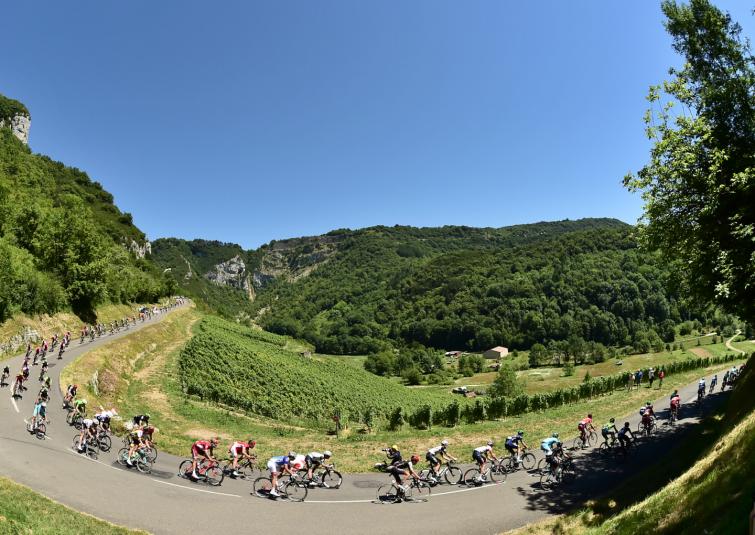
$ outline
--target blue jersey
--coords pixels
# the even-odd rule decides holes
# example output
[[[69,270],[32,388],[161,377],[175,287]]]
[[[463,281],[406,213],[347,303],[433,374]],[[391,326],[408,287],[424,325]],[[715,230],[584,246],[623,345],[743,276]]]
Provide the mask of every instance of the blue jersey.
[[[274,462],[277,466],[287,466],[291,463],[288,456],[278,456],[270,459],[270,461]]]
[[[541,448],[550,450],[554,444],[560,444],[560,442],[558,438],[552,437],[546,439],[541,442]]]

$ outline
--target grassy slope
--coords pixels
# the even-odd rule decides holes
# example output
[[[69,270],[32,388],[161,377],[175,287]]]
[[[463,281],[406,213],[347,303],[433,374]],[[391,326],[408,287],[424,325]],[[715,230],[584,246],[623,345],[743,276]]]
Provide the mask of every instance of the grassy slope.
[[[0,478],[0,533],[16,535],[28,534],[43,535],[57,535],[62,534],[85,533],[89,535],[128,535],[145,534],[146,532],[122,528],[83,513],[78,512],[34,492],[28,488],[4,478]]]
[[[667,485],[659,473],[670,467],[659,464],[649,467],[608,498],[588,503],[587,509],[558,519],[549,520],[509,532],[513,535],[543,535],[552,533],[581,535],[653,533],[664,534],[719,534],[723,535],[745,533],[755,491],[755,408],[755,359],[751,358],[748,364],[749,369],[730,399],[723,413],[715,415],[703,422],[701,430],[671,452],[664,464],[671,464],[670,470],[674,477]],[[637,500],[638,496],[647,498]]]
[[[574,435],[574,422],[591,410],[600,418],[610,416],[600,412],[610,405],[614,416],[633,412],[645,399],[690,382],[701,374],[699,370],[676,375],[668,378],[662,391],[643,388],[633,392],[618,391],[611,395],[610,403],[601,398],[539,413],[532,413],[517,417],[449,428],[437,427],[427,430],[405,428],[399,431],[376,430],[369,434],[362,434],[356,429],[348,429],[338,438],[320,430],[292,426],[289,419],[276,420],[243,414],[220,406],[188,399],[184,396],[178,378],[177,365],[179,349],[190,337],[190,330],[200,316],[196,311],[178,311],[158,324],[142,329],[138,335],[124,338],[85,354],[66,369],[62,376],[62,383],[73,381],[86,385],[94,370],[110,370],[109,376],[117,379],[103,396],[97,400],[85,385],[86,395],[107,406],[114,404],[123,415],[149,412],[160,429],[158,440],[161,450],[184,456],[192,440],[216,434],[227,440],[252,436],[258,440],[259,455],[263,457],[292,449],[297,450],[328,448],[334,451],[340,468],[346,471],[365,471],[370,469],[380,449],[389,443],[398,442],[408,451],[423,451],[429,445],[444,438],[451,440],[453,450],[461,455],[490,437],[498,440],[518,428],[524,428],[531,443],[557,430],[566,437]],[[712,375],[713,368],[705,372]]]

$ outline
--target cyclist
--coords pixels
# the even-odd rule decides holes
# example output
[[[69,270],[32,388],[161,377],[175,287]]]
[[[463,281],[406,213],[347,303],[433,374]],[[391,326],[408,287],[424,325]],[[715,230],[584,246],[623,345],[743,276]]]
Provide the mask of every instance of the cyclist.
[[[397,487],[403,492],[407,490],[406,486],[403,482],[405,478],[410,476],[419,480],[419,476],[413,467],[418,464],[420,460],[417,455],[412,455],[409,460],[402,460],[391,465],[388,471],[395,479]]]
[[[678,390],[676,389],[675,389],[670,396],[670,399],[672,399],[677,396],[679,396]]]
[[[106,410],[100,405],[100,412],[95,414],[95,418],[100,422],[101,428],[107,431],[109,431],[111,418],[117,415],[117,411],[113,408]]]
[[[441,457],[443,460],[456,461],[458,460],[452,456],[446,451],[449,444],[448,440],[443,440],[440,445],[429,449],[426,454],[426,459],[429,463],[432,477],[438,477],[441,461],[438,457]]]
[[[472,455],[473,460],[475,460],[478,465],[480,473],[480,479],[484,480],[485,467],[489,456],[494,461],[498,460],[493,452],[493,448],[494,442],[490,439],[485,446],[478,447],[473,450]]]
[[[137,451],[144,447],[151,447],[153,433],[157,432],[157,429],[152,426],[147,426],[143,428],[136,428],[131,431],[128,436],[129,438],[129,449],[126,462],[129,466],[133,466],[132,460]]]
[[[393,465],[399,463],[403,461],[402,456],[399,450],[397,445],[394,445],[384,450],[383,450],[388,458],[388,464]]]
[[[32,431],[35,431],[39,420],[45,421],[46,417],[46,401],[38,399],[35,405],[32,418],[31,419],[31,427]]]
[[[87,404],[87,400],[85,399],[79,399],[74,401],[74,410],[75,410],[83,417],[85,416],[86,412]]]
[[[193,444],[191,449],[192,457],[191,474],[194,479],[198,479],[198,475],[196,473],[196,468],[200,457],[209,461],[215,461],[214,457],[212,456],[213,450],[218,444],[219,442],[218,438],[214,437],[209,440],[198,440]],[[134,420],[136,420],[135,416]]]
[[[706,385],[705,384],[705,379],[703,376],[698,383],[698,399],[701,399],[705,394]]]
[[[678,412],[680,407],[681,401],[679,394],[675,391],[671,398],[670,403],[670,410],[676,419],[678,419]]]
[[[711,380],[709,389],[709,393],[712,394],[716,385],[717,385],[717,373]]]
[[[65,396],[64,395],[64,400],[66,404],[70,404],[75,397],[77,393],[78,387],[78,385],[74,384],[72,385],[68,385]]]
[[[24,374],[20,373],[16,375],[13,388],[14,392],[14,395],[18,395],[20,396],[24,388],[23,386],[24,378]]]
[[[148,414],[143,414],[141,415],[135,415],[132,420],[135,427],[141,427],[149,424],[150,415]]]
[[[39,391],[38,394],[37,398],[37,402],[41,401],[45,401],[45,402],[49,400],[49,389],[45,386],[43,385]]]
[[[580,432],[580,438],[582,442],[584,448],[587,444],[587,431],[594,431],[593,421],[592,414],[588,414],[587,417],[582,419],[578,424],[578,429]]]
[[[618,435],[618,439],[621,445],[623,451],[626,452],[631,439],[632,440],[635,440],[634,434],[631,430],[629,422],[625,422],[624,426],[619,430]]]
[[[10,370],[9,366],[6,365],[3,369],[2,375],[2,379],[0,382],[3,384],[5,384],[6,378],[7,380],[10,374]]]
[[[90,438],[96,439],[97,434],[98,430],[98,422],[94,419],[86,418],[82,420],[81,430],[79,437],[79,443],[78,452],[80,453],[84,452],[88,442]]]
[[[528,448],[523,438],[524,434],[524,430],[518,430],[517,434],[509,437],[508,436],[505,442],[505,448],[511,455],[516,457],[516,464],[518,465],[521,461],[520,450]]]
[[[296,456],[296,452],[291,451],[286,455],[273,457],[269,459],[267,466],[270,473],[272,487],[270,493],[271,496],[279,496],[277,489],[278,476],[287,474],[292,476],[294,475],[290,467],[290,463]]]
[[[616,439],[616,433],[618,433],[618,430],[615,425],[615,418],[612,417],[601,429],[601,433],[607,446],[611,446],[609,445],[608,438],[610,434],[611,440],[611,445]]]
[[[256,445],[256,441],[250,438],[246,442],[238,441],[233,442],[229,449],[229,454],[232,458],[233,464],[233,471],[232,476],[237,477],[241,475],[237,472],[239,457],[246,459],[252,459],[251,451]]]
[[[640,414],[642,418],[641,422],[643,427],[646,431],[651,427],[653,419],[655,419],[655,415],[652,403],[649,401],[647,401],[645,406],[640,409]]]
[[[305,464],[307,468],[307,479],[311,482],[313,475],[313,471],[321,466],[321,465],[332,457],[332,452],[328,450],[321,453],[319,452],[311,452],[305,456]]]
[[[551,437],[546,438],[541,441],[541,450],[545,452],[545,460],[554,472],[558,464],[558,456],[562,450],[562,444],[559,438],[559,434],[555,431]]]

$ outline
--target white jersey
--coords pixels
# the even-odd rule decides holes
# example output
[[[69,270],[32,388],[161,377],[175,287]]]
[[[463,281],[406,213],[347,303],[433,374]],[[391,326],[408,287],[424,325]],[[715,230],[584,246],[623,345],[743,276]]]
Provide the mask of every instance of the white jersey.
[[[308,455],[311,459],[316,461],[321,463],[324,459],[324,455],[322,453],[318,452],[310,452]]]
[[[437,447],[431,448],[427,451],[432,455],[437,456],[438,454],[442,454],[445,453],[445,446],[442,446],[442,445]]]
[[[492,452],[493,447],[487,445],[481,447],[475,448],[475,452],[476,451],[481,454],[485,454],[488,452]]]

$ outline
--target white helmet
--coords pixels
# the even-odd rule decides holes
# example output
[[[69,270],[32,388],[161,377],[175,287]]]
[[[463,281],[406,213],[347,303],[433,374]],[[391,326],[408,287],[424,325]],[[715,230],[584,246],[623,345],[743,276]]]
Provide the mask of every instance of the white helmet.
[[[490,439],[487,443],[488,446],[493,446],[494,444],[495,443],[491,440]]]
[[[327,458],[333,457],[332,456],[332,452],[328,450],[327,450],[323,452],[323,456]]]
[[[443,440],[441,443],[442,447],[443,445],[444,447],[449,445],[449,444],[448,440]]]

